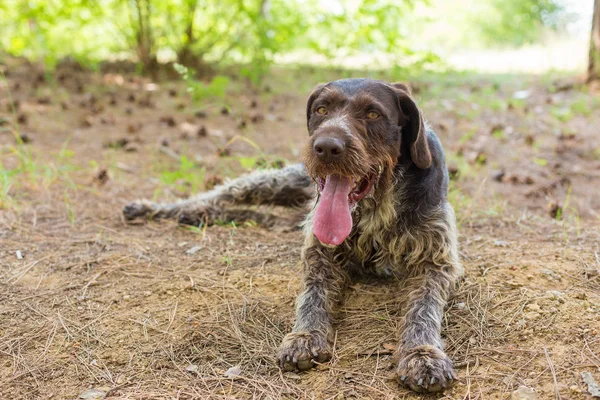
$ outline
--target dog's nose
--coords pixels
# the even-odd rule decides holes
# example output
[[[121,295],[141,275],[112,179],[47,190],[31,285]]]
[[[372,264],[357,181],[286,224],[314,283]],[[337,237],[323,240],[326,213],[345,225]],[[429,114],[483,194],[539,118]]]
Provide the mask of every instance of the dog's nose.
[[[324,162],[330,162],[334,161],[338,159],[343,155],[345,148],[344,142],[339,139],[335,138],[327,137],[321,137],[316,139],[313,145],[313,149],[315,153],[320,160]]]

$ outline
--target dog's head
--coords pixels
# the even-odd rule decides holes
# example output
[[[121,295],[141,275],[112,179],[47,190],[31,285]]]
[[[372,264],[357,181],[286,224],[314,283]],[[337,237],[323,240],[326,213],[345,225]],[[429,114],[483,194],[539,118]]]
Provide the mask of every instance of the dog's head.
[[[340,245],[350,233],[352,228],[351,209],[376,188],[380,180],[390,179],[395,165],[402,160],[411,161],[417,168],[426,169],[430,167],[432,160],[422,116],[406,85],[366,79],[345,79],[317,86],[309,97],[307,108],[307,122],[310,139],[304,154],[305,163],[309,173],[317,182],[320,198],[313,223],[314,233],[321,242],[331,245]]]

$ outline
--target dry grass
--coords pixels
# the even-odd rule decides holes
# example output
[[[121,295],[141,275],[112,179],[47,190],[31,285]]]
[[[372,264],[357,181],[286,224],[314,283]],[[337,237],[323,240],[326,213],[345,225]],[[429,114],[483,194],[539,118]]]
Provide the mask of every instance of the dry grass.
[[[126,200],[152,196],[158,188],[162,198],[182,194],[156,181],[165,165],[175,169],[178,163],[159,152],[167,128],[158,122],[158,114],[173,114],[179,121],[189,117],[185,111],[175,112],[176,101],[159,91],[160,110],[130,105],[126,99],[129,88],[116,88],[121,106],[104,111],[115,119],[114,125],[98,122],[82,131],[78,121],[89,111],[76,105],[84,95],[69,93],[70,110],[57,115],[58,104],[43,107],[35,102],[35,90],[16,93],[29,117],[36,163],[52,162],[68,138],[47,133],[71,131],[72,165],[80,167],[67,176],[77,185],[73,188],[64,175],[54,175],[49,186],[34,178],[15,185],[10,192],[18,206],[0,211],[0,398],[31,399],[74,398],[91,387],[104,391],[107,398],[151,399],[270,399],[417,398],[391,380],[400,308],[395,283],[369,280],[354,283],[337,318],[334,360],[306,373],[281,373],[275,363],[276,348],[293,323],[294,299],[299,289],[301,233],[275,232],[252,226],[217,226],[201,230],[185,230],[168,221],[126,225],[118,213]],[[467,272],[448,305],[443,331],[448,352],[457,367],[459,380],[451,390],[434,397],[452,399],[506,399],[520,384],[536,389],[541,398],[586,399],[580,372],[589,371],[600,381],[600,253],[595,191],[599,179],[584,174],[593,171],[598,162],[584,150],[598,145],[595,114],[556,125],[563,130],[577,129],[578,137],[565,154],[555,151],[560,144],[548,127],[558,123],[546,112],[534,118],[521,107],[493,109],[480,94],[487,82],[432,86],[424,82],[420,94],[429,119],[435,123],[452,162],[459,162],[461,175],[451,189],[461,225],[461,253]],[[277,117],[241,132],[267,152],[294,159],[304,140],[302,114],[304,94],[284,93],[259,97],[259,109],[266,114],[270,103]],[[226,117],[213,110],[205,123],[211,139],[181,139],[175,130],[167,135],[174,152],[203,155],[208,175],[222,176],[240,172],[236,160],[213,157],[216,151],[233,136],[251,98],[236,96],[238,112]],[[121,138],[131,124],[143,124],[142,133],[135,133],[136,153],[103,148],[104,142]],[[524,132],[534,132],[536,145],[532,147],[517,133],[498,141],[489,135],[489,126],[500,121]],[[559,185],[539,196],[526,195],[567,173],[577,164],[579,173],[570,175],[572,190]],[[565,205],[567,193],[572,193],[561,222],[548,218],[546,206],[553,198]],[[505,84],[493,95],[508,103],[514,89],[533,84],[522,80]],[[547,107],[545,87],[533,85],[529,108]],[[501,183],[489,178],[497,167],[518,177]],[[255,156],[253,149],[237,142],[229,149],[238,156]],[[107,168],[109,180],[101,186],[92,178],[100,166]],[[473,151],[486,153],[487,164],[467,161]],[[474,116],[466,112],[475,101],[484,111]],[[549,161],[545,169],[531,161],[534,156]],[[15,160],[3,155],[3,168],[9,168]],[[477,134],[468,141],[460,138],[474,128]],[[518,183],[529,176],[534,184]],[[562,169],[550,169],[556,161]],[[97,79],[86,74],[78,79]],[[123,110],[132,106],[132,116]]]

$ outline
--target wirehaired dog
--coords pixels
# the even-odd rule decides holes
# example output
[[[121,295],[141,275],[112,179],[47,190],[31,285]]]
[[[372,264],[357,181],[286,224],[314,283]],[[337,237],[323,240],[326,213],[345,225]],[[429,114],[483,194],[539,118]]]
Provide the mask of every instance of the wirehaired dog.
[[[283,370],[306,370],[331,358],[333,337],[332,315],[352,277],[367,274],[401,277],[403,314],[400,326],[396,374],[399,383],[418,392],[434,392],[446,388],[456,378],[451,360],[444,352],[440,333],[445,304],[455,281],[463,272],[458,256],[454,211],[447,199],[448,175],[442,147],[435,133],[426,127],[422,115],[407,86],[366,79],[345,79],[317,86],[309,97],[306,111],[309,136],[304,154],[304,164],[293,165],[280,170],[257,171],[185,201],[169,204],[140,201],[127,205],[123,212],[127,219],[143,216],[179,218],[180,222],[188,224],[210,223],[216,220],[241,222],[250,219],[269,224],[273,221],[263,214],[239,206],[263,204],[305,208],[307,215],[304,225],[305,241],[302,253],[303,271],[303,290],[297,300],[294,330],[284,338],[279,350],[278,363]]]

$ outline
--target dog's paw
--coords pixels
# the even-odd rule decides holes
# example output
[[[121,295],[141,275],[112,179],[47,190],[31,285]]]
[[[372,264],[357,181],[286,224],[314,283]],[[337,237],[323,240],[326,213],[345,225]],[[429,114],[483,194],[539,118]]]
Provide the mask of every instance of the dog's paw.
[[[419,346],[400,353],[400,360],[395,374],[397,379],[400,384],[417,392],[437,392],[443,390],[451,385],[456,378],[451,361],[447,355],[441,350],[433,346]]]
[[[324,336],[318,333],[312,332],[293,332],[286,335],[279,349],[278,360],[280,368],[286,371],[293,371],[298,370],[302,371],[307,370],[315,366],[315,362],[323,363],[331,359],[332,350]]]
[[[141,201],[137,201],[127,204],[123,209],[123,215],[126,220],[132,220],[136,218],[145,217],[152,214],[153,210],[152,203],[148,201],[144,200],[139,200]]]
[[[215,217],[218,213],[216,209],[212,207],[206,206],[196,206],[193,208],[189,208],[182,210],[179,214],[178,219],[178,223],[182,225],[201,226],[199,225],[203,224],[210,226],[214,223]]]

